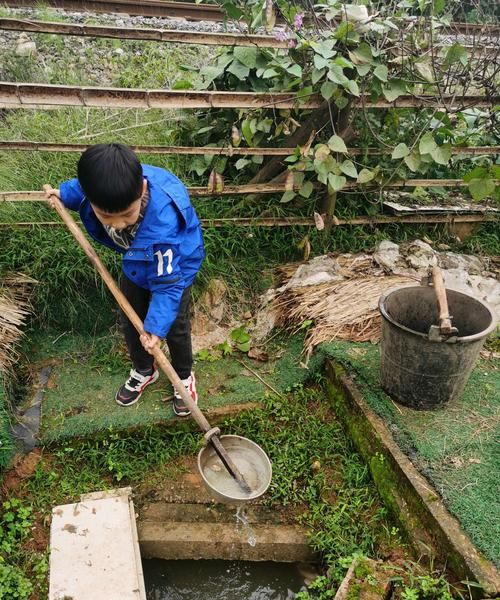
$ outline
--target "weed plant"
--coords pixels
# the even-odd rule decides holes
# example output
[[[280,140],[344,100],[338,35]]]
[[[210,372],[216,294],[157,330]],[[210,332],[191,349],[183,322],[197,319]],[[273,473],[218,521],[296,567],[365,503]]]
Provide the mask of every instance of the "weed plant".
[[[4,600],[27,600],[36,588],[39,594],[47,594],[46,578],[48,571],[48,553],[34,551],[27,543],[31,535],[34,518],[32,507],[16,498],[13,498],[2,503],[2,512],[0,518],[0,597]]]

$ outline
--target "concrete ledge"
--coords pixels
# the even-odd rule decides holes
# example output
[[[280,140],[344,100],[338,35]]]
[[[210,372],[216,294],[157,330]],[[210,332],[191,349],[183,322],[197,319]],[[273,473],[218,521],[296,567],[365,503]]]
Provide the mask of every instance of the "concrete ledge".
[[[252,547],[248,542],[248,534],[243,528],[237,527],[236,518],[233,523],[202,523],[145,521],[139,524],[139,538],[142,558],[158,558],[170,560],[183,559],[209,559],[288,562],[309,562],[315,559],[305,536],[305,531],[294,525],[251,525],[257,543]]]
[[[496,597],[500,594],[500,577],[496,567],[481,555],[461,528],[458,521],[449,513],[438,494],[431,485],[416,469],[394,441],[390,432],[383,421],[368,407],[352,379],[347,376],[342,367],[328,359],[326,364],[328,392],[337,414],[369,467],[377,488],[387,507],[401,527],[402,531],[419,554],[433,557],[460,581],[475,581],[480,585],[485,596]],[[472,587],[471,592],[480,591]]]

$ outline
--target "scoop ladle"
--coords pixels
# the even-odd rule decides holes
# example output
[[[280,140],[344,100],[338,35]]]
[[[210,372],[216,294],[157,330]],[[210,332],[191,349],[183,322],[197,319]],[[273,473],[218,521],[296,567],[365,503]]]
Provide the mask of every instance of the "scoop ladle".
[[[209,423],[188,392],[159,345],[155,345],[152,350],[156,363],[166,375],[183,400],[190,411],[193,418],[204,433],[206,442],[211,444],[224,466],[232,477],[236,480],[245,494],[252,495],[252,490],[222,444],[218,436],[221,431],[217,428],[212,428]],[[57,196],[51,195],[54,208],[85,253],[97,271],[123,311],[140,335],[145,333],[143,323],[118,286],[111,275],[74,220]],[[49,185],[44,185],[45,192],[52,189]]]

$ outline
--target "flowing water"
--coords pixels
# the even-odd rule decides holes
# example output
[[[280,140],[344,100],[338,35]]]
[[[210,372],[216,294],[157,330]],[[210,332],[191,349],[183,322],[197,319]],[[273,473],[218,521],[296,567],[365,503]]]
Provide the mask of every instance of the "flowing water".
[[[237,526],[241,524],[242,525],[247,536],[247,541],[250,546],[255,547],[257,541],[254,532],[249,523],[245,508],[242,506],[238,506],[235,515],[237,523]]]
[[[210,560],[190,560],[168,561],[154,559],[143,561],[147,595],[147,600],[292,600],[297,592],[305,588],[304,579],[299,570],[297,565],[292,563],[250,562]]]

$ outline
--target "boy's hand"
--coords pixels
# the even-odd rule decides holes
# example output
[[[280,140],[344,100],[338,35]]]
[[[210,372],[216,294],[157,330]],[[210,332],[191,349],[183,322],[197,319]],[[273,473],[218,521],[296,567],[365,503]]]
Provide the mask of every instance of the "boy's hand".
[[[51,188],[53,187],[49,184],[45,184],[43,187],[46,196],[48,201],[48,203],[51,208],[55,208],[55,204],[53,199],[52,196],[55,196],[60,199],[60,193],[59,189]]]
[[[160,338],[153,334],[145,333],[140,336],[140,340],[144,348],[148,353],[153,354],[153,348],[160,342]]]

